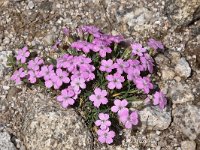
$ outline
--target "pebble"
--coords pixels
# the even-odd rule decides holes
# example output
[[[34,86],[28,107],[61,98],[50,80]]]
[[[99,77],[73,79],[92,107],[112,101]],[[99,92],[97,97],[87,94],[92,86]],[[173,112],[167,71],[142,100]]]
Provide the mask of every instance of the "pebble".
[[[4,44],[9,44],[10,43],[10,39],[7,37],[5,37],[3,41]]]
[[[191,75],[191,69],[188,62],[187,62],[185,58],[182,57],[178,62],[178,63],[175,68],[175,71],[179,76],[187,78]]]
[[[184,150],[196,150],[196,143],[193,141],[182,141],[181,144],[181,149]]]
[[[5,90],[9,90],[11,88],[8,86],[3,86],[4,91]]]
[[[34,5],[33,1],[29,1],[28,3],[28,7],[31,9],[35,8],[34,7]]]

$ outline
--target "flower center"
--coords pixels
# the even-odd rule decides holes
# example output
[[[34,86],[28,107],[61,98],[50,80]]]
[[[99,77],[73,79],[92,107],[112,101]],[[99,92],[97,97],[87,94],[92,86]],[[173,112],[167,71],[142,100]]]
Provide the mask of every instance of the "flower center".
[[[101,96],[99,95],[97,95],[97,99],[101,99]]]

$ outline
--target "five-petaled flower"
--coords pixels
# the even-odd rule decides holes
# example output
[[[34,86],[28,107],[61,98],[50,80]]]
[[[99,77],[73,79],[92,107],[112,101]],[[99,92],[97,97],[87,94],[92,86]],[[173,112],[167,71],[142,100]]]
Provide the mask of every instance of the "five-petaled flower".
[[[151,38],[151,39],[148,40],[148,43],[147,43],[150,48],[152,48],[156,51],[158,50],[156,49],[160,49],[163,50],[164,48],[163,44],[161,42]]]
[[[72,89],[67,88],[69,89],[65,89],[61,91],[61,95],[57,96],[57,101],[60,102],[63,108],[67,108],[69,106],[74,104],[75,102],[75,97],[74,99],[75,93]]]
[[[11,80],[15,81],[16,84],[20,84],[21,83],[21,79],[25,77],[26,75],[26,73],[25,73],[23,68],[19,68],[21,69],[16,70],[11,77]]]
[[[111,107],[111,111],[116,113],[117,111],[118,115],[119,115],[123,113],[123,111],[127,111],[129,109],[125,107],[129,104],[128,103],[126,99],[123,99],[122,101],[118,99],[117,98],[114,102],[115,105]]]
[[[165,105],[166,107],[167,101],[167,100],[164,94],[162,93],[164,92],[159,91],[161,92],[156,92],[154,95],[153,104],[156,105],[160,105],[158,106],[162,109],[164,109]]]
[[[110,73],[114,67],[113,65],[113,61],[110,59],[108,60],[103,60],[101,61],[101,65],[99,69],[99,70],[104,71],[108,73]]]
[[[140,77],[138,78],[135,80],[134,79],[137,88],[142,90],[144,93],[148,94],[149,93],[152,88],[153,90],[153,84],[151,82],[149,77],[142,77],[144,78]]]
[[[111,127],[111,122],[109,120],[109,115],[104,113],[100,113],[99,116],[99,120],[95,121],[95,125],[100,127],[101,130],[106,130],[110,125]]]
[[[95,93],[89,96],[89,100],[92,101],[95,107],[100,108],[98,107],[102,104],[107,104],[108,103],[108,99],[106,98],[107,94],[107,91],[106,90],[102,90],[99,88],[95,88],[94,92]]]
[[[97,131],[98,137],[99,142],[104,143],[110,144],[113,143],[113,139],[115,136],[115,132],[111,130],[107,129],[105,130],[99,130]]]
[[[21,49],[19,49],[17,54],[16,59],[21,61],[21,63],[25,63],[27,58],[29,57],[30,53],[28,50],[28,47],[26,46]]]
[[[115,89],[113,88],[120,89],[122,88],[122,82],[126,81],[125,80],[124,77],[120,74],[118,73],[113,74],[115,75],[107,75],[106,78],[109,82],[108,84],[108,88],[111,89]]]
[[[146,49],[142,47],[142,45],[138,43],[133,43],[135,44],[131,44],[132,50],[132,55],[137,55],[141,57],[142,55],[143,57],[143,55],[146,51]]]
[[[138,115],[137,111],[130,112],[132,113],[129,115],[129,110],[125,110],[127,111],[123,111],[119,116],[119,118],[120,120],[127,129],[131,129],[133,125],[137,125],[139,121],[138,119]]]

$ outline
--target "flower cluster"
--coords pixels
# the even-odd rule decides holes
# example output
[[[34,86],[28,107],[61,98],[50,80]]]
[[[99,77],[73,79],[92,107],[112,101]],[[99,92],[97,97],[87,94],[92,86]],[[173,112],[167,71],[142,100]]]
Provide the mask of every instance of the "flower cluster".
[[[32,51],[26,46],[19,50],[15,57],[16,62],[15,68],[17,68],[10,79],[19,84],[23,81],[25,82],[41,84],[47,88],[56,91],[57,95],[57,100],[64,109],[73,105],[80,107],[79,110],[83,111],[87,122],[91,123],[98,128],[97,133],[99,142],[109,144],[113,143],[115,135],[115,124],[112,124],[111,120],[117,119],[120,126],[130,129],[139,124],[139,119],[138,110],[129,109],[134,99],[144,100],[144,105],[149,104],[156,105],[162,109],[164,109],[167,104],[167,100],[165,96],[161,91],[157,91],[155,85],[152,81],[154,69],[154,61],[153,56],[160,50],[164,51],[164,47],[161,42],[151,38],[147,43],[146,47],[139,43],[133,42],[125,44],[125,40],[123,36],[119,35],[112,36],[114,35],[105,34],[98,28],[94,26],[83,26],[78,28],[74,34],[67,28],[63,28],[64,40],[57,40],[52,49],[59,54],[58,57],[54,58],[48,57],[48,59],[44,57],[31,55]],[[58,52],[66,52],[61,54]]]

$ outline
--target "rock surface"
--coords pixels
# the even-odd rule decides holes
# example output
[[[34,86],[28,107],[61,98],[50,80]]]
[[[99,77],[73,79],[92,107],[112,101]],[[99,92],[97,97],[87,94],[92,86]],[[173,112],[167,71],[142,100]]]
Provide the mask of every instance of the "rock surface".
[[[23,128],[24,128],[22,133],[24,134],[23,140],[27,149],[36,149],[40,150],[47,149],[56,149],[75,150],[79,150],[83,149],[92,150],[92,139],[91,135],[82,121],[75,111],[71,109],[65,111],[58,109],[53,109],[55,110],[51,110],[40,113],[35,114],[35,116],[30,120],[27,119],[28,124],[25,124]]]
[[[0,132],[0,150],[17,150],[14,145],[11,141],[11,139],[10,135],[6,132]]]
[[[171,119],[171,111],[169,110],[160,110],[160,108],[152,106],[153,107],[147,107],[142,110],[139,112],[140,116],[140,121],[141,119],[142,125],[143,127],[148,129],[151,130],[163,130],[168,128],[172,120]]]
[[[175,68],[176,73],[180,76],[183,77],[188,78],[191,74],[191,69],[188,63],[185,58],[181,58],[178,62],[178,63]]]
[[[177,125],[177,129],[184,133],[190,140],[195,140],[198,136],[200,133],[200,123],[199,125],[200,119],[200,108],[199,108],[196,106],[189,104],[185,104],[185,105],[177,107],[173,112],[174,119],[174,123]]]
[[[193,141],[182,141],[181,144],[181,149],[184,150],[196,150],[196,143]]]
[[[189,84],[184,84],[183,82],[183,84],[179,82],[180,83],[176,83],[172,85],[169,89],[169,91],[168,96],[171,97],[173,105],[174,104],[179,104],[187,102],[192,101],[195,99],[190,86],[187,85]]]

